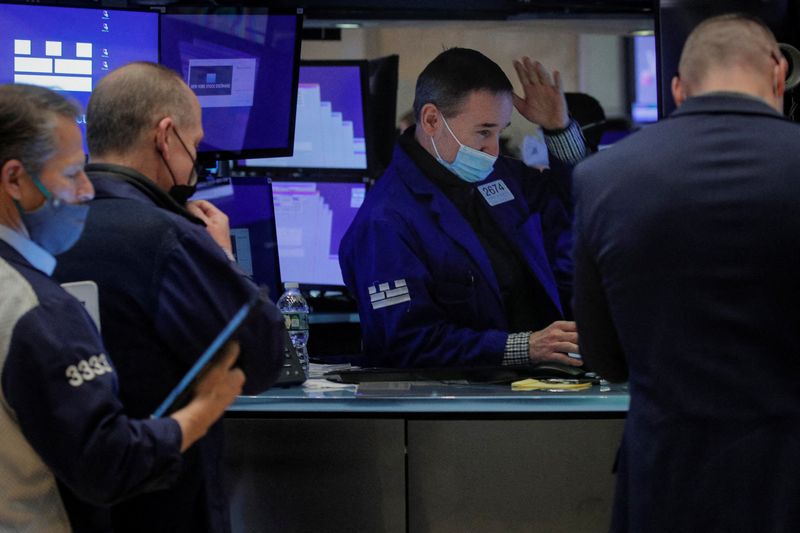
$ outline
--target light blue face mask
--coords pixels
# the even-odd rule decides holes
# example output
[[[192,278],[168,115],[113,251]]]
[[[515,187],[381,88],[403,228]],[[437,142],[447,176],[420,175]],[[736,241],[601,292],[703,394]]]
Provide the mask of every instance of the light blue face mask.
[[[16,207],[27,230],[31,240],[53,255],[57,255],[70,249],[78,240],[83,230],[88,213],[89,205],[85,203],[71,204],[56,197],[48,190],[44,186],[38,178],[32,175],[34,183],[46,199],[43,205],[31,212],[25,212],[20,204],[15,200]]]
[[[461,143],[452,131],[443,115],[442,117],[445,125],[450,133],[459,145],[459,149],[453,162],[449,163],[442,159],[432,137],[431,140],[436,156],[437,161],[464,181],[471,183],[476,183],[485,180],[491,173],[497,157],[467,146]]]

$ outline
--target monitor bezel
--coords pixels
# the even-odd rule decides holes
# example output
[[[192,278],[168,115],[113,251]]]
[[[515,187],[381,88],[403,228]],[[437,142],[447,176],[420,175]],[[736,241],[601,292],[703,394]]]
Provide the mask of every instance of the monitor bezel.
[[[366,168],[337,168],[248,166],[244,160],[249,158],[237,158],[234,164],[234,169],[237,175],[267,175],[277,180],[315,181],[303,178],[310,175],[317,177],[325,175],[330,175],[334,181],[339,177],[347,178],[357,173],[360,178],[368,179],[375,164],[375,156],[373,143],[371,139],[372,127],[369,100],[369,61],[364,59],[339,59],[335,60],[304,60],[300,61],[299,67],[335,67],[339,66],[350,67],[359,67],[366,153]],[[296,116],[296,107],[297,89],[295,95],[295,118]],[[299,84],[299,68],[298,70],[298,86]]]
[[[218,161],[268,157],[280,157],[291,156],[293,152],[297,101],[297,89],[299,78],[299,73],[303,20],[303,9],[235,6],[197,6],[173,5],[158,8],[161,15],[159,19],[159,63],[170,68],[163,64],[161,54],[162,45],[161,24],[161,16],[206,14],[221,15],[258,15],[295,16],[295,26],[294,61],[292,69],[292,89],[288,137],[289,141],[285,147],[255,148],[236,150],[200,150],[197,155],[198,161],[203,164],[207,164]],[[266,177],[264,172],[247,177]],[[179,71],[179,74],[183,80],[183,75]]]

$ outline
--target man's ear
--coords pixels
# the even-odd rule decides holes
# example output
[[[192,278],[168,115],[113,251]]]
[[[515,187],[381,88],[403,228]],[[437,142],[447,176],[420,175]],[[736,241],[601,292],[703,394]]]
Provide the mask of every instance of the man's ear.
[[[21,198],[21,192],[20,179],[25,173],[23,165],[19,160],[13,159],[7,161],[0,168],[0,188],[9,196],[18,202]]]
[[[676,107],[680,107],[687,98],[684,85],[678,75],[675,75],[672,79],[671,86],[671,90],[673,99],[675,103]]]
[[[437,132],[440,127],[440,123],[441,113],[435,105],[431,103],[427,103],[422,108],[420,112],[420,119],[418,125],[426,136],[432,136]]]
[[[786,84],[786,80],[788,69],[788,61],[781,55],[780,59],[773,69],[773,90],[777,99],[782,101],[785,92]]]
[[[170,150],[172,143],[171,132],[174,126],[174,120],[168,116],[161,119],[158,123],[155,130],[155,138],[156,148],[161,154],[165,160],[169,160]]]

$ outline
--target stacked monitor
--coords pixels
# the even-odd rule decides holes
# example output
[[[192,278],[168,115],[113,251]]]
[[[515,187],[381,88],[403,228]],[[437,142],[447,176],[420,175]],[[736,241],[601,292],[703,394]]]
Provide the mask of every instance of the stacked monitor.
[[[367,85],[367,63],[363,61],[302,61],[300,68],[297,96],[296,124],[293,155],[289,157],[264,159],[246,159],[242,165],[248,169],[263,169],[279,174],[285,174],[286,169],[303,172],[312,171],[331,171],[335,174],[344,171],[365,174],[369,170],[370,156],[367,146],[369,124],[366,115],[368,107],[365,103],[368,94]]]
[[[308,288],[340,287],[344,285],[338,258],[339,243],[352,222],[366,195],[366,184],[362,182],[344,181],[274,181],[272,190],[276,220],[280,268],[283,279],[297,282]]]
[[[162,64],[180,73],[198,97],[202,108],[205,137],[199,147],[200,158],[208,161],[241,157],[291,155],[293,145],[302,17],[296,13],[246,9],[207,9],[173,10],[161,16],[160,53]]]
[[[133,61],[158,61],[159,20],[156,12],[34,5],[0,4],[0,20],[3,30],[0,36],[0,83],[23,83],[49,87],[73,98],[85,108],[92,90],[102,78],[112,70]],[[78,121],[85,139],[85,116]]]
[[[303,61],[300,66],[294,151],[290,158],[249,159],[238,162],[241,172],[269,175],[273,180],[273,196],[277,229],[281,275],[284,280],[297,282],[307,289],[339,288],[344,285],[338,259],[339,244],[364,199],[368,179],[373,162],[369,116],[367,112],[369,69],[367,61]]]

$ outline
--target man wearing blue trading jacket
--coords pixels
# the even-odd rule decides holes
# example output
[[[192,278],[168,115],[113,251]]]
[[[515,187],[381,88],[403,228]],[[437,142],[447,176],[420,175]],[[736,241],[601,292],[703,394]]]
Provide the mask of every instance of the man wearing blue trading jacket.
[[[585,143],[576,122],[569,120],[558,71],[551,76],[541,65],[526,58],[514,64],[524,89],[524,98],[513,94],[512,84],[497,64],[475,50],[454,47],[438,55],[422,72],[417,82],[414,106],[417,123],[401,136],[388,169],[370,192],[340,246],[340,261],[346,285],[357,299],[366,355],[371,366],[425,367],[506,365],[548,361],[578,366],[582,361],[566,354],[578,352],[578,338],[574,323],[567,320],[571,277],[571,242],[570,165],[586,155]],[[499,135],[508,126],[514,106],[527,119],[544,127],[551,157],[549,169],[531,168],[517,160],[499,156]]]
[[[165,67],[150,63],[132,63],[108,74],[94,89],[87,108],[87,140],[91,159],[85,170],[97,190],[84,232],[77,244],[61,258],[54,276],[61,281],[92,279],[99,285],[102,335],[119,371],[121,400],[134,416],[145,416],[154,410],[236,312],[247,301],[259,290],[229,258],[231,244],[227,217],[207,201],[185,203],[197,179],[195,158],[203,133],[200,102],[180,76]],[[217,424],[185,454],[180,476],[171,488],[134,497],[111,508],[116,532],[167,531],[171,532],[229,531],[228,507],[222,484],[222,423]],[[248,395],[262,392],[276,379],[284,361],[284,326],[280,312],[269,302],[236,334],[242,348],[239,363],[247,377],[244,390]]]
[[[139,493],[169,486],[180,475],[181,454],[203,435],[240,391],[244,377],[240,369],[230,369],[239,351],[234,347],[197,385],[192,402],[169,417],[156,420],[131,419],[117,396],[118,382],[114,363],[107,355],[96,327],[81,304],[49,277],[60,254],[74,244],[82,231],[93,189],[84,172],[84,157],[80,132],[75,121],[80,111],[63,97],[45,88],[21,85],[0,85],[0,405],[0,531],[103,532],[112,530],[106,506]]]

